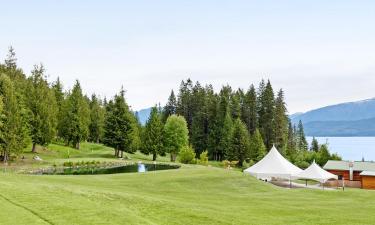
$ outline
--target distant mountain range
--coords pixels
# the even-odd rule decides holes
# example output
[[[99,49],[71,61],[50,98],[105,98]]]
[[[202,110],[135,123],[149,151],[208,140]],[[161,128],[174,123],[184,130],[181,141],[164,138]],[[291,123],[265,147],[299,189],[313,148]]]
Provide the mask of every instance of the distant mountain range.
[[[306,135],[311,136],[375,136],[375,98],[371,99],[345,103],[320,108],[303,113],[297,113],[290,116],[293,123],[297,124],[300,119],[303,122]]]

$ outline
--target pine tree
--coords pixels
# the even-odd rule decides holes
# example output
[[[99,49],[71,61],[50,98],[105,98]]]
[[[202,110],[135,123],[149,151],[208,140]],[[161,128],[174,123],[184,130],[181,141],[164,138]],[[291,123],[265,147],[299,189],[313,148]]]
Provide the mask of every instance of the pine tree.
[[[265,146],[261,135],[258,129],[257,128],[252,136],[251,134],[250,141],[250,145],[249,149],[250,155],[250,159],[256,162],[260,160],[266,155],[266,151],[267,151]]]
[[[284,100],[284,93],[282,89],[281,88],[277,95],[277,97],[275,101],[275,145],[277,149],[279,149],[284,156],[286,153],[286,151],[288,139],[288,117],[287,113],[286,104]]]
[[[162,155],[166,152],[164,152],[163,143],[163,128],[164,130],[163,124],[161,120],[161,116],[158,111],[157,107],[153,107],[149,118],[145,126],[145,128],[144,132],[142,136],[142,152],[146,154],[152,154],[153,156],[153,161],[155,161],[157,157],[157,155]]]
[[[57,120],[57,105],[55,97],[53,91],[49,87],[47,82],[44,78],[44,69],[43,64],[39,66],[35,65],[30,78],[29,77],[30,85],[28,97],[28,107],[31,113],[30,120],[30,132],[32,140],[32,152],[36,152],[36,144],[44,146],[50,143],[55,136],[56,132]]]
[[[7,75],[1,73],[0,78],[0,97],[1,101],[0,134],[0,142],[2,158],[5,164],[7,163],[11,154],[18,155],[27,144],[29,139],[28,132],[27,123],[25,123],[25,119],[23,117],[21,105],[17,103],[16,93],[12,82]]]
[[[95,94],[93,94],[90,101],[90,117],[89,132],[89,136],[88,140],[94,142],[99,143],[103,136],[104,128],[104,121],[105,111],[102,105],[101,106],[101,101],[97,98]]]
[[[176,113],[184,117],[187,123],[189,133],[191,133],[191,129],[193,116],[192,102],[192,95],[193,83],[191,79],[187,79],[186,82],[182,81],[180,86],[177,103]]]
[[[222,127],[221,126],[219,145],[217,146],[218,152],[218,158],[217,160],[221,161],[222,159],[227,158],[234,153],[230,151],[234,150],[231,147],[231,141],[234,130],[233,124],[232,117],[228,109],[226,114],[224,120]]]
[[[207,99],[206,97],[207,103],[207,136],[207,148],[208,154],[210,159],[217,160],[218,150],[217,152],[217,147],[219,144],[220,138],[219,133],[220,135],[221,127],[219,126],[218,119],[218,108],[219,110],[218,98],[217,94],[214,93],[213,88],[212,86],[208,86],[206,87]]]
[[[236,92],[231,95],[230,100],[230,104],[231,114],[233,119],[241,118],[241,106],[243,105],[243,101],[244,95],[242,89],[238,89]]]
[[[177,154],[179,153],[182,148],[188,146],[188,132],[187,123],[184,117],[182,116],[173,115],[169,117],[168,118],[164,127],[164,146],[167,152],[170,153],[171,159],[174,162],[176,159]]]
[[[196,152],[197,157],[198,156],[207,149],[208,128],[207,107],[207,98],[206,89],[201,86],[198,81],[193,88],[192,93],[192,97],[193,101],[192,106],[193,113],[192,114],[193,118],[192,119],[192,124],[190,136],[190,141]]]
[[[17,68],[17,60],[15,51],[13,47],[11,45],[8,50],[8,54],[6,59],[5,60],[5,64],[6,68],[12,70],[16,70]]]
[[[65,95],[63,90],[63,86],[61,82],[59,76],[56,81],[53,83],[52,88],[52,89],[54,93],[55,99],[57,106],[57,136],[61,138],[63,133],[64,126],[65,126],[63,122],[63,113],[64,109],[63,107],[65,99]]]
[[[243,104],[241,112],[241,117],[245,124],[246,124],[248,131],[251,135],[254,134],[255,131],[257,127],[257,100],[255,88],[252,84],[249,89],[246,93],[244,97]]]
[[[215,131],[216,139],[217,139],[216,154],[213,159],[220,161],[226,157],[227,151],[229,151],[231,133],[233,124],[231,111],[230,110],[230,100],[232,93],[231,87],[227,85],[228,86],[223,86],[218,96],[218,101],[216,117]]]
[[[288,126],[288,135],[287,150],[286,154],[289,159],[293,158],[296,153],[296,141],[295,132],[292,124],[290,120],[289,119]]]
[[[275,141],[275,101],[272,86],[269,79],[267,83],[264,87],[264,81],[261,82],[259,89],[259,106],[258,110],[259,120],[259,125],[260,133],[261,133],[267,149],[270,149],[273,145]]]
[[[165,123],[168,117],[172,115],[176,114],[177,105],[177,101],[173,90],[172,89],[170,96],[169,96],[167,104],[164,106],[162,116],[162,122]]]
[[[114,110],[114,105],[113,100],[111,100],[106,104],[105,109],[106,109],[104,125],[104,129],[103,144],[110,147],[115,148],[115,156],[118,156],[117,149],[116,139],[117,133],[117,123],[116,118],[114,114],[115,108]]]
[[[115,125],[112,129],[115,131],[114,144],[115,151],[119,157],[123,157],[123,152],[133,153],[136,149],[134,145],[140,141],[135,140],[137,139],[139,134],[137,130],[136,120],[134,114],[130,111],[125,99],[125,91],[122,89],[119,94],[115,96],[113,104],[113,110],[112,114],[114,121],[114,125]]]
[[[316,138],[314,136],[311,143],[311,147],[310,150],[316,152],[320,151],[319,150],[319,144]]]
[[[63,134],[65,140],[67,144],[72,143],[73,146],[78,149],[80,148],[80,142],[86,140],[88,137],[89,131],[90,113],[88,104],[84,96],[83,96],[81,87],[79,81],[77,80],[71,92],[67,97],[67,100],[65,105],[63,123],[65,124],[65,128]]]
[[[303,125],[301,119],[298,124],[298,127],[296,132],[297,138],[297,145],[299,146],[297,146],[299,150],[306,150],[308,149],[308,145],[305,135]]]
[[[245,160],[250,158],[250,149],[249,134],[245,125],[238,117],[234,122],[233,124],[233,128],[230,145],[230,152],[228,156],[229,161],[230,160],[238,160],[239,162],[239,166],[242,166]]]

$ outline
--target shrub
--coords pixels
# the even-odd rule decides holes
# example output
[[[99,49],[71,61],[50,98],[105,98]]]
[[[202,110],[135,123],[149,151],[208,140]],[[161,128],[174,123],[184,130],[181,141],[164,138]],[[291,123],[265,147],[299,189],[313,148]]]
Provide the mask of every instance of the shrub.
[[[208,153],[207,151],[203,151],[200,155],[199,160],[199,164],[204,165],[208,165]]]
[[[64,162],[63,165],[65,167],[72,167],[73,166],[73,162],[67,161],[69,162]]]
[[[179,161],[182,163],[187,164],[191,164],[195,162],[195,155],[196,155],[193,148],[190,146],[184,146],[186,147],[182,147],[179,154]]]
[[[224,166],[224,168],[229,169],[233,167],[236,167],[239,161],[231,161],[226,160],[222,161],[222,162]]]
[[[308,162],[304,161],[297,161],[296,160],[295,165],[302,169],[307,169],[305,168],[309,167],[310,164]]]
[[[250,163],[249,163],[245,161],[244,163],[243,161],[242,168],[244,170],[250,167],[251,166]]]

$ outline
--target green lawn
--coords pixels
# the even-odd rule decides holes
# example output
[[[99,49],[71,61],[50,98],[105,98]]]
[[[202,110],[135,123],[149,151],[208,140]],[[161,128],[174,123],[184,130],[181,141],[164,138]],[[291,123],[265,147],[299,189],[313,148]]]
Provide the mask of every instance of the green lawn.
[[[284,189],[257,180],[234,170],[227,170],[219,168],[194,165],[184,165],[180,169],[145,173],[129,173],[125,174],[73,176],[45,175],[29,175],[13,173],[0,173],[0,224],[375,224],[375,191],[369,191],[358,189],[348,189],[344,191],[329,191],[302,189]],[[87,143],[81,152],[75,152],[74,160],[92,158],[103,160],[118,160],[110,158],[111,149]],[[52,145],[51,150],[38,154],[47,161],[43,164],[48,165],[53,162],[61,162],[66,159],[57,159],[65,154],[63,147]],[[130,156],[133,160],[148,160],[152,157],[138,153]],[[90,152],[89,147],[98,148]],[[31,161],[27,166],[35,166]],[[162,160],[168,160],[165,156]]]

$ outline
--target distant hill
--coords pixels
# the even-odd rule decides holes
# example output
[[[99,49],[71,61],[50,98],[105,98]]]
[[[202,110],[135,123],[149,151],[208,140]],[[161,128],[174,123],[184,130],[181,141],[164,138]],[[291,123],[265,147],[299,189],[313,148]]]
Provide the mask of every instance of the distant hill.
[[[334,105],[324,107],[309,111],[305,113],[299,114],[297,116],[295,113],[293,118],[291,118],[293,123],[297,123],[300,119],[305,123],[316,121],[349,121],[367,119],[375,117],[375,98],[371,99],[354,102],[351,102]]]
[[[304,125],[305,133],[309,136],[339,136],[343,137],[352,136],[375,136],[375,117],[370,119],[366,119],[353,121],[317,121],[309,122]]]
[[[138,115],[139,122],[143,125],[145,125],[148,119],[151,112],[151,108],[152,110],[151,106],[150,108],[143,109],[136,112]]]
[[[290,116],[292,122],[296,124],[300,120],[303,122],[306,135],[311,136],[375,136],[375,98],[371,99],[354,102],[351,102],[328,106],[303,113],[294,114]]]

